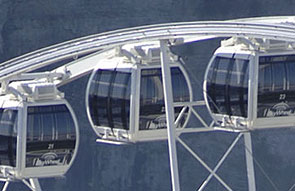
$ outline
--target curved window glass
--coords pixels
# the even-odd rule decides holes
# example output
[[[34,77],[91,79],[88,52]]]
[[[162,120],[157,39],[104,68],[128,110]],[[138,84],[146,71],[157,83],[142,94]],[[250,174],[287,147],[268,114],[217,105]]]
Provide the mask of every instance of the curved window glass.
[[[259,73],[258,92],[257,117],[265,117],[288,116],[294,116],[295,114],[295,55],[283,55],[281,56],[263,56],[259,58]]]
[[[27,134],[26,157],[26,167],[54,166],[59,165],[64,165],[69,164],[73,154],[73,150],[75,149],[76,138],[76,134],[75,125],[73,119],[69,110],[66,105],[63,104],[59,105],[33,106],[27,107]]]
[[[91,118],[95,126],[104,126],[113,128],[124,129],[129,129],[130,100],[131,82],[131,73],[113,70],[97,70],[95,74],[92,79],[89,89],[88,102],[89,106],[89,110]]]
[[[141,79],[140,100],[140,104],[139,129],[142,130],[159,129],[166,128],[166,121],[165,108],[163,87],[162,80],[162,76],[161,68],[155,69],[141,69]],[[174,102],[185,102],[189,101],[189,92],[188,85],[186,81],[184,76],[179,67],[171,67],[171,73],[173,92],[173,96]],[[183,106],[174,107],[175,113],[175,117],[176,119],[183,108]],[[181,127],[185,121],[186,117],[183,117],[181,121],[177,127]]]
[[[7,109],[0,109],[0,165],[6,165],[15,167],[16,165],[16,149],[17,129],[17,110]]]
[[[248,68],[249,64],[249,60],[240,59],[234,58],[229,58],[221,57],[217,56],[212,63],[209,68],[206,81],[207,81],[207,98],[210,108],[213,113],[230,115],[231,116],[238,116],[247,117],[248,99],[248,87],[249,73]]]

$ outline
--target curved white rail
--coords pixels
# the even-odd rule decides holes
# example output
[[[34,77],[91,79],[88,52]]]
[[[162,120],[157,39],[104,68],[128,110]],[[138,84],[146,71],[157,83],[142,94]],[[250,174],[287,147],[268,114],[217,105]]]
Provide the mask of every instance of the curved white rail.
[[[282,40],[295,43],[295,25],[294,17],[277,17],[273,18],[266,18],[246,19],[227,21],[201,22],[192,22],[165,24],[146,26],[120,30],[84,37],[38,50],[13,59],[0,64],[0,82],[21,73],[30,71],[50,64],[66,58],[87,53],[102,51],[90,57],[84,58],[83,67],[83,71],[78,72],[85,73],[92,67],[92,64],[111,48],[129,43],[160,40],[167,39],[171,42],[176,39],[182,39],[183,43],[190,42],[213,37],[230,37],[234,36],[241,37],[250,37]],[[220,163],[212,170],[195,154],[184,144],[183,144],[188,151],[196,158],[200,161],[203,166],[214,176],[229,190],[231,190],[215,173],[225,158],[227,154],[222,159]],[[252,155],[246,154],[247,159],[248,179],[251,186],[250,190],[255,190],[254,171],[252,160]],[[175,141],[174,133],[170,133],[172,135],[169,139],[169,152],[172,153],[170,158],[172,170],[177,168],[176,148],[171,141]],[[172,181],[174,190],[179,191],[179,186],[178,173],[175,169],[176,176],[172,176]],[[167,95],[171,95],[171,93],[165,93],[166,108],[172,104],[167,104],[169,99]],[[171,90],[168,78],[163,77],[169,91]],[[247,138],[246,148],[252,147],[248,140],[252,139],[248,136],[244,136]],[[162,67],[165,66],[165,57],[163,54],[162,61]],[[169,123],[172,124],[168,129],[173,129],[173,123]],[[165,47],[162,40],[162,49],[165,49]],[[81,70],[81,66],[73,69]],[[174,111],[166,111],[167,115]],[[174,118],[170,116],[167,121]],[[169,69],[169,65],[165,70]],[[179,44],[181,41],[177,41]],[[179,139],[181,143],[183,142]]]
[[[278,17],[280,18],[269,19],[264,24],[262,19],[255,19],[231,21],[198,22],[171,23],[138,27],[108,32],[89,36],[77,39],[52,46],[35,51],[13,59],[0,64],[0,80],[3,80],[17,74],[30,71],[50,64],[66,58],[87,53],[94,52],[99,50],[108,49],[113,47],[131,43],[164,39],[168,39],[172,40],[181,38],[186,42],[196,41],[200,39],[216,37],[246,36],[250,37],[272,39],[295,42],[295,27],[294,23],[287,22],[291,17]],[[282,23],[277,24],[278,20]]]

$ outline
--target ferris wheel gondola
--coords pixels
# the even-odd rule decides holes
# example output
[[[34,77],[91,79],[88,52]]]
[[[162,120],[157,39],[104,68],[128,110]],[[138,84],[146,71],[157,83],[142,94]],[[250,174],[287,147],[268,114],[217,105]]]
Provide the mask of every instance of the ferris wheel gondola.
[[[223,42],[221,47],[216,50],[208,66],[204,82],[204,96],[211,115],[217,124],[223,127],[231,129],[252,129],[290,127],[294,126],[293,122],[295,114],[295,101],[294,97],[295,87],[294,73],[295,69],[295,52],[294,48],[289,42],[281,41],[257,41],[256,39],[244,40],[233,38]]]
[[[98,62],[96,67],[93,71],[88,83],[86,95],[86,103],[88,116],[92,126],[96,133],[102,140],[106,140],[122,142],[132,142],[164,139],[167,137],[163,85],[160,57],[160,52],[159,43],[153,43],[129,45],[125,47],[122,47],[110,56],[103,59]],[[175,116],[180,119],[177,128],[183,128],[187,122],[190,114],[190,110],[184,103],[192,101],[192,92],[190,82],[186,73],[180,62],[176,58],[171,52],[170,59],[171,74],[173,89],[174,105]]]
[[[72,164],[77,152],[78,144],[78,124],[74,113],[68,102],[63,98],[63,94],[59,92],[54,84],[50,82],[26,81],[15,81],[10,83],[6,94],[0,96],[0,135],[1,139],[0,156],[0,178],[7,178],[12,180],[17,179],[21,180],[30,178],[51,177],[64,175]]]

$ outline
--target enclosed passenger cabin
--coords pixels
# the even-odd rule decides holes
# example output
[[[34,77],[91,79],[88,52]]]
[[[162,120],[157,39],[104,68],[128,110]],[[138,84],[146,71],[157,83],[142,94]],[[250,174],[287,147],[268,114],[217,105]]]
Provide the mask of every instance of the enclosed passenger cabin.
[[[89,80],[87,89],[86,98],[87,111],[90,123],[101,141],[134,142],[140,141],[159,140],[167,138],[165,107],[159,45],[156,43],[151,44],[131,45],[125,46],[109,57],[99,61]],[[174,103],[175,118],[178,119],[177,129],[183,128],[188,120],[190,114],[190,110],[185,103],[192,101],[192,95],[191,86],[186,73],[180,63],[172,53],[170,53],[170,61]]]
[[[259,41],[256,39],[247,40],[235,39],[230,39],[222,43],[222,46],[217,49],[208,66],[204,82],[204,95],[208,109],[216,124],[223,127],[236,130],[294,126],[295,114],[295,52],[292,45],[286,42],[278,41]]]
[[[43,82],[41,83],[37,82],[28,81],[24,82],[13,82],[9,85],[8,94],[0,96],[0,163],[0,178],[19,179],[59,176],[64,175],[70,167],[76,155],[78,144],[78,128],[76,118],[72,109],[69,104],[58,91],[53,83]]]

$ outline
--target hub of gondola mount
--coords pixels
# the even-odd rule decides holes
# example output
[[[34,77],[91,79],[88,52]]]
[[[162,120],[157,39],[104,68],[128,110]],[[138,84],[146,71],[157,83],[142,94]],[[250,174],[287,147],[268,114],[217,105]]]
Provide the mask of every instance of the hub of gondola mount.
[[[102,142],[115,142],[120,143],[158,140],[167,139],[167,132],[162,75],[161,66],[159,42],[150,42],[146,43],[126,45],[116,49],[113,54],[99,61],[90,78],[88,83],[86,95],[86,103],[89,120],[92,126],[99,138],[98,140]],[[169,52],[169,62],[170,62],[173,91],[175,117],[177,122],[176,127],[180,129],[184,128],[192,111],[185,105],[192,100],[192,94],[191,85],[188,76],[180,62],[178,61],[177,56]]]
[[[282,41],[247,38],[232,38],[222,42],[220,47],[216,50],[209,64],[205,75],[204,86],[204,95],[208,110],[210,111],[212,117],[217,125],[230,130],[243,130],[267,128],[294,127],[295,111],[295,55],[294,44]]]
[[[76,155],[78,146],[78,127],[75,115],[70,105],[64,98],[63,93],[59,92],[55,84],[44,75],[45,79],[32,80],[33,74],[27,74],[20,77],[21,81],[17,81],[15,78],[10,81],[6,82],[6,89],[1,91],[6,93],[0,96],[0,123],[1,127],[0,132],[0,177],[6,179],[21,179],[60,176],[64,175],[70,167]]]

